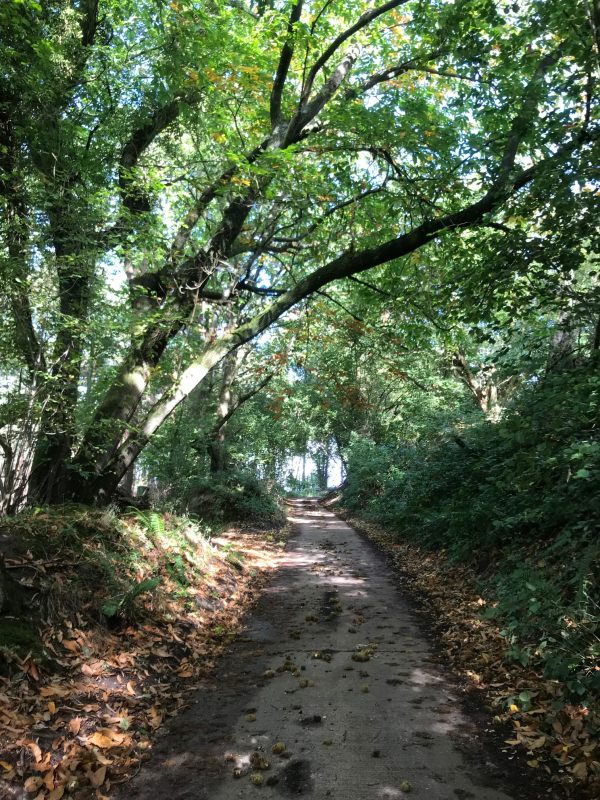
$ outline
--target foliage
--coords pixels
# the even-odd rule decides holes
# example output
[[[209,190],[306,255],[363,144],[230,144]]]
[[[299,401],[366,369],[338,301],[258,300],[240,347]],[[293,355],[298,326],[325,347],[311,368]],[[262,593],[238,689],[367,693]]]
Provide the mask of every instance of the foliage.
[[[600,382],[594,362],[572,371],[548,374],[543,381],[527,385],[499,423],[473,422],[462,432],[461,447],[453,440],[417,443],[410,446],[379,445],[358,439],[350,450],[348,485],[343,497],[347,507],[381,523],[408,540],[448,552],[450,558],[475,564],[498,598],[493,614],[504,621],[509,658],[541,661],[548,675],[563,681],[576,696],[600,689],[597,672],[600,590],[597,580],[600,554],[597,538],[600,519],[597,497],[600,490],[600,448],[597,435],[600,395]]]
[[[369,269],[378,297],[391,295],[406,308],[397,338],[426,342],[429,329],[451,317],[465,325],[497,325],[500,312],[511,315],[531,299],[547,307],[566,283],[574,303],[587,293],[569,279],[585,257],[592,266],[598,243],[594,178],[598,144],[595,33],[584,4],[550,0],[527,3],[399,0],[373,6],[362,1],[326,3],[319,11],[304,3],[215,0],[208,9],[194,0],[157,4],[155,0],[87,2],[7,0],[0,10],[2,91],[0,95],[0,266],[3,287],[0,347],[9,426],[2,429],[4,507],[14,511],[25,502],[110,501],[118,484],[163,426],[210,377],[213,368],[253,341],[266,362],[260,336],[317,298],[343,305],[355,277]],[[211,402],[202,428],[210,430]]]
[[[275,527],[282,527],[285,522],[285,516],[282,510],[277,493],[249,471],[234,471],[215,475],[207,480],[191,480],[187,486],[184,497],[190,512],[210,521],[227,522],[238,522],[244,525],[257,526],[264,528]]]
[[[161,582],[161,578],[148,578],[135,584],[125,592],[115,597],[111,597],[102,604],[101,609],[104,616],[108,619],[119,617],[127,618],[132,616],[136,599],[146,592],[151,592],[157,588]]]

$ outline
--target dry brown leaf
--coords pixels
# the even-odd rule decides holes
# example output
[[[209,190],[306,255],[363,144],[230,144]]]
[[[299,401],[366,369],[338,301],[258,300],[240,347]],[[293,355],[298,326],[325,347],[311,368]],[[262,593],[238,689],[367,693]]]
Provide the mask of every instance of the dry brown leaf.
[[[162,722],[163,717],[162,716],[155,707],[149,708],[149,718],[148,723],[152,729],[157,729]]]
[[[194,674],[193,669],[189,666],[185,666],[176,671],[177,675],[182,678],[191,678]]]
[[[30,749],[34,758],[37,763],[41,762],[42,758],[42,753],[41,749],[37,743],[32,741],[25,742],[26,746]]]
[[[92,785],[96,788],[100,788],[104,782],[106,778],[107,767],[103,765],[95,771],[90,774],[90,781]]]
[[[87,664],[83,664],[81,668],[82,673],[88,676],[96,676],[102,674],[104,665],[103,661],[98,660]]]
[[[69,730],[73,735],[77,735],[80,731],[82,720],[80,717],[74,717],[69,722]]]
[[[32,776],[25,780],[24,784],[24,788],[27,793],[32,794],[40,789],[43,785],[43,779],[38,776]]]
[[[39,694],[43,697],[53,697],[51,696],[62,697],[67,696],[71,693],[70,689],[65,688],[55,685],[45,686],[39,689]]]
[[[540,736],[540,737],[531,742],[530,742],[528,746],[530,750],[538,749],[544,745],[546,741],[546,737],[544,736]]]
[[[573,775],[582,780],[586,778],[588,774],[588,769],[586,761],[582,761],[577,763],[572,767],[571,771]]]
[[[59,785],[49,793],[47,800],[61,800],[64,794],[65,790],[64,785]]]
[[[87,742],[104,749],[109,748],[116,746],[116,745],[112,739],[104,734],[97,732],[87,738]]]
[[[37,665],[32,661],[27,661],[24,666],[25,672],[29,674],[34,680],[39,681],[40,675]]]
[[[107,729],[100,729],[90,736],[87,741],[92,744],[103,749],[106,749],[119,746],[131,738],[125,733],[121,733]]]

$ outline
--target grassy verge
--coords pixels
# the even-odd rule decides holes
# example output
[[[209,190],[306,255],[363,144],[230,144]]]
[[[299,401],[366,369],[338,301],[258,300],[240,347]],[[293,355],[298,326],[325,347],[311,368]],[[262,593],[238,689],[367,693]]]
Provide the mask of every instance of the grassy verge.
[[[198,521],[150,512],[118,516],[109,512],[73,507],[23,515],[0,524],[0,544],[5,557],[5,582],[11,594],[0,619],[0,793],[9,796],[20,787],[38,800],[103,798],[114,784],[125,781],[135,772],[165,719],[185,706],[190,691],[208,675],[228,641],[239,630],[243,616],[282,554],[283,532],[247,532],[234,528],[214,532]]]

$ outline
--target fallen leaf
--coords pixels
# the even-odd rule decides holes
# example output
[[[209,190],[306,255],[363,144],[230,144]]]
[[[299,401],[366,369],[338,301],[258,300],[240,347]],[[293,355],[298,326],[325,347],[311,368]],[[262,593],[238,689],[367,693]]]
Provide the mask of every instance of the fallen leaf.
[[[59,686],[52,685],[50,686],[44,686],[39,689],[39,694],[43,697],[49,697],[53,696],[62,697],[70,695],[70,690]]]
[[[582,761],[577,763],[572,767],[571,772],[578,778],[582,780],[586,778],[588,774],[588,770],[586,762]]]
[[[107,767],[103,765],[95,771],[90,774],[90,781],[92,785],[96,788],[101,787],[104,782],[106,778]]]
[[[26,792],[31,794],[39,790],[43,785],[43,779],[38,776],[33,776],[25,780],[24,784],[24,788]]]
[[[81,668],[82,673],[88,676],[96,676],[102,674],[104,667],[104,661],[95,661],[88,664],[83,664]]]
[[[177,675],[182,678],[188,678],[193,677],[193,670],[192,668],[188,666],[188,667],[178,670],[177,671]]]
[[[40,674],[36,664],[32,661],[27,661],[25,667],[25,672],[29,674],[35,681],[39,681],[40,677]]]
[[[42,753],[41,749],[37,743],[32,741],[27,741],[25,744],[31,751],[34,758],[36,762],[40,762],[42,759]]]
[[[544,745],[546,740],[546,736],[541,736],[529,744],[529,749],[534,750],[534,749],[538,749]]]
[[[78,717],[70,719],[69,726],[69,730],[73,735],[77,735],[79,732],[81,727],[82,719]]]
[[[92,734],[86,741],[102,749],[106,749],[122,745],[124,741],[130,738],[127,734],[115,732],[109,729],[102,729]]]

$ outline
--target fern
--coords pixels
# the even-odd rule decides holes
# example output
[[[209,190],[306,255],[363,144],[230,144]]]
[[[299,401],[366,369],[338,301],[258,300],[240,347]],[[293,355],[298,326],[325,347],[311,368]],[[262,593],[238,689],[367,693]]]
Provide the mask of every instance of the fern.
[[[148,534],[155,538],[164,536],[166,530],[164,520],[162,516],[155,512],[144,512],[137,509],[131,509],[131,516],[135,518],[139,525],[146,530]]]
[[[165,533],[165,526],[164,519],[160,515],[155,512],[150,512],[148,519],[148,525],[149,531],[152,535],[156,537],[162,537]]]
[[[161,583],[161,578],[147,578],[133,585],[127,592],[120,594],[108,599],[102,604],[101,609],[104,616],[109,619],[113,619],[117,617],[126,617],[130,615],[133,610],[135,601],[141,594],[152,591]]]

